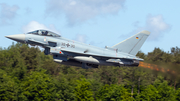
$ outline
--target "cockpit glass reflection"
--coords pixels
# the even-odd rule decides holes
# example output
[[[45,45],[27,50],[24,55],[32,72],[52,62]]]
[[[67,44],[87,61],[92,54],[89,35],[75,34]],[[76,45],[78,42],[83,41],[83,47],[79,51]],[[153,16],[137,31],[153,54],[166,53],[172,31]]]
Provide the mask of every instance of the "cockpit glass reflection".
[[[56,37],[60,37],[60,35],[54,33],[46,30],[35,30],[37,31],[33,31],[26,34],[32,34],[45,36],[49,36]]]

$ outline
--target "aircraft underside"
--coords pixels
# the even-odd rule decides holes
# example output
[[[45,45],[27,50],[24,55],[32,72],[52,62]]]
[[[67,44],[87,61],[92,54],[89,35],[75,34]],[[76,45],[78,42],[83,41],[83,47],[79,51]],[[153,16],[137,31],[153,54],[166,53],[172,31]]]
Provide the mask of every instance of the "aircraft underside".
[[[92,68],[97,68],[100,66],[98,65],[113,66],[120,66],[118,67],[127,66],[137,66],[139,65],[139,61],[124,60],[122,59],[124,61],[118,62],[111,61],[107,62],[107,60],[97,59],[96,60],[98,61],[95,61],[91,58],[93,57],[83,56],[77,56],[69,58],[67,56],[63,56],[55,54],[52,54],[55,62],[66,65],[75,66],[81,67],[85,69]]]
[[[99,66],[100,65],[104,66],[103,65],[105,66],[105,65],[105,64],[96,64],[88,63],[84,63],[79,61],[73,60],[75,59],[70,59],[67,61],[63,61],[56,59],[54,59],[55,62],[66,65],[74,66],[81,67],[85,69],[92,68],[98,68]],[[126,66],[130,67],[137,66],[140,64],[138,63],[131,65],[133,64],[129,65],[131,64],[125,64],[123,65],[121,64],[110,63],[106,64],[107,67],[108,66],[120,66],[118,67]]]
[[[88,55],[78,54],[70,52],[66,52],[60,51],[63,53],[59,53],[60,50],[56,49],[58,50],[53,50],[53,48],[48,48],[47,46],[44,51],[45,55],[51,54],[52,56],[53,54],[53,58],[55,62],[66,65],[75,66],[81,67],[85,69],[92,68],[98,68],[99,65],[112,66],[120,66],[118,67],[127,66],[137,66],[139,65],[139,61],[135,60],[123,59],[112,59],[99,57]]]

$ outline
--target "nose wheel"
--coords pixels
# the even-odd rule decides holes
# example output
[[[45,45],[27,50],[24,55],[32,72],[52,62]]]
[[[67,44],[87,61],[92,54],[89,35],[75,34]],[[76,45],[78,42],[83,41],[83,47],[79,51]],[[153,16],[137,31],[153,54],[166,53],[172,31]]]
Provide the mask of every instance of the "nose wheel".
[[[46,47],[44,51],[45,56],[46,55],[50,54],[50,48]]]

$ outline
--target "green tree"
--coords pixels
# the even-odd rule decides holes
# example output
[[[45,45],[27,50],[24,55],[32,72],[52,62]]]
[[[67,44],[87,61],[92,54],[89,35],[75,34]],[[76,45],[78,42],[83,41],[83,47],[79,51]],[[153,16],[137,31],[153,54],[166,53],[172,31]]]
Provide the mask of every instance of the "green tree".
[[[117,81],[121,81],[118,79],[121,79],[122,74],[121,76],[121,71],[119,67],[107,66],[100,66],[102,67],[98,68],[100,72],[99,73],[101,80],[102,83],[107,84],[116,84],[119,82]]]
[[[161,96],[160,100],[161,98],[161,101],[174,101],[175,99],[175,91],[172,87],[168,86],[167,81],[164,81],[164,82],[156,85],[155,83],[155,85],[157,89],[159,94]],[[157,87],[157,85],[158,85],[158,86]]]
[[[56,91],[55,95],[55,99],[59,100],[70,101],[74,101],[76,98],[75,94],[74,91],[75,93],[74,85],[70,84],[72,82],[69,82],[66,78],[62,77],[60,78],[62,79],[55,80],[54,79],[56,88],[55,93]]]
[[[147,61],[156,62],[161,62],[163,60],[162,57],[164,53],[165,52],[160,49],[161,48],[156,48],[152,51],[154,52],[149,52],[147,56]]]
[[[128,101],[133,100],[133,98],[131,98],[131,94],[129,93],[127,89],[126,90],[123,86],[119,86],[114,84],[110,85],[107,84],[105,85],[98,91],[97,96],[96,95],[97,100],[104,101],[121,101],[119,100]]]
[[[79,101],[93,101],[94,100],[93,95],[92,89],[90,88],[91,86],[90,82],[89,82],[84,78],[79,79],[81,80],[77,80],[77,84],[75,88],[76,100]]]
[[[155,84],[153,85],[148,85],[147,88],[143,91],[142,91],[140,95],[136,97],[137,100],[141,100],[154,101],[174,101],[176,97],[175,96],[175,90],[171,87],[167,85],[167,82],[159,83],[161,82],[155,82]]]
[[[43,70],[39,72],[38,71],[34,71],[32,72],[28,75],[27,75],[22,83],[22,85],[23,89],[22,94],[27,97],[28,100],[34,100],[38,101],[43,100],[52,100],[54,96],[53,96],[55,92],[54,92],[56,88],[51,77],[49,75],[45,74],[45,71]]]
[[[8,76],[6,72],[0,69],[0,100],[12,100],[10,101],[14,100],[18,100],[18,96],[17,98],[18,94],[18,84],[9,76]]]
[[[139,52],[135,55],[138,56],[139,58],[146,59],[146,57],[145,53],[141,52],[143,51],[137,51]]]
[[[156,101],[162,97],[160,96],[157,89],[155,89],[157,88],[152,85],[148,85],[146,89],[140,93],[141,94],[137,96],[136,99],[137,100],[143,101],[141,100],[148,101]]]
[[[171,50],[171,54],[173,55],[172,62],[175,63],[180,64],[180,48],[176,47],[172,47]]]
[[[179,101],[180,101],[180,87],[177,91],[176,89],[176,100]]]

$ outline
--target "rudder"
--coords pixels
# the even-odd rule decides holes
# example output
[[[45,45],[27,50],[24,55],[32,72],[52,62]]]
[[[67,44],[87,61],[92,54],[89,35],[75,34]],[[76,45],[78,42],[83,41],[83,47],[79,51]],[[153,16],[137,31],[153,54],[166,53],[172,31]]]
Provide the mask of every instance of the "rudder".
[[[136,55],[143,44],[147,38],[150,34],[150,32],[145,30],[143,31],[142,31],[127,39],[111,47],[117,49],[118,49],[118,51],[127,53],[132,55]]]

